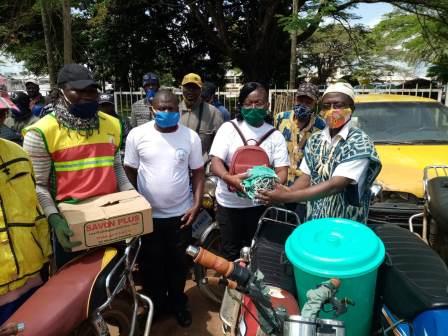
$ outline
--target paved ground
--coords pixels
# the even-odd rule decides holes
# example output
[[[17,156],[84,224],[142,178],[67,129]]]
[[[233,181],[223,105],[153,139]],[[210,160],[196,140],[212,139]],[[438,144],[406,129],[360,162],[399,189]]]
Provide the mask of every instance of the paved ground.
[[[192,280],[187,280],[186,291],[189,298],[189,304],[191,308],[193,316],[193,324],[188,328],[183,328],[178,326],[174,317],[168,317],[153,324],[150,335],[153,336],[206,336],[211,335],[213,336],[222,335],[221,328],[221,324],[219,318],[219,305],[211,301],[202,295]]]

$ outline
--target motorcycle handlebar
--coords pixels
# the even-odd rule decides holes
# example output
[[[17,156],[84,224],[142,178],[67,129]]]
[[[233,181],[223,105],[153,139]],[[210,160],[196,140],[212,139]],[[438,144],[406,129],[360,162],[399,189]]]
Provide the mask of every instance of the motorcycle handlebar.
[[[218,286],[223,285],[231,289],[236,289],[238,286],[237,282],[223,278],[215,277],[207,277],[202,279],[202,281],[208,284],[215,285],[213,286]]]
[[[233,272],[234,268],[234,264],[231,262],[221,257],[220,257],[205,249],[204,248],[192,246],[191,245],[187,248],[186,253],[192,257],[193,257],[194,262],[199,264],[207,268],[213,269],[220,274],[227,277]]]

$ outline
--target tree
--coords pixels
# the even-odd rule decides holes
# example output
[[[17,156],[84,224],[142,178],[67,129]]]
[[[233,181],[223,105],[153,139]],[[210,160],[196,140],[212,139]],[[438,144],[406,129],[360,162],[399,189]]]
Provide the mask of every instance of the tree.
[[[391,68],[384,59],[378,58],[372,51],[376,42],[372,37],[368,28],[361,25],[357,25],[353,27],[347,26],[340,23],[329,24],[320,28],[305,42],[300,45],[299,52],[302,55],[300,64],[302,71],[315,78],[312,80],[318,84],[326,84],[329,78],[333,78],[337,75],[342,75],[348,78],[353,77],[354,81],[371,81],[381,76],[386,72],[390,72]]]
[[[233,1],[205,0],[136,0],[132,1],[112,0],[73,0],[71,4],[75,10],[72,20],[73,61],[87,63],[104,81],[113,79],[123,88],[138,86],[143,72],[153,70],[162,73],[170,73],[172,77],[178,80],[188,71],[197,71],[206,78],[219,82],[223,77],[225,68],[235,66],[241,68],[246,80],[258,80],[270,85],[284,86],[288,79],[288,68],[290,53],[289,37],[291,30],[297,31],[297,39],[299,45],[311,38],[325,18],[331,17],[343,22],[350,18],[346,11],[361,3],[386,2],[400,7],[405,10],[441,20],[448,5],[446,1],[430,0],[298,0],[298,12],[291,14],[291,0],[237,0]],[[24,61],[27,68],[37,74],[46,73],[47,61],[41,56],[45,45],[39,0],[10,1],[0,0],[3,10],[0,14],[0,42],[2,49],[19,61]],[[61,0],[45,0],[50,2],[49,24],[56,68],[62,64],[63,58],[60,52],[63,48]]]
[[[38,76],[46,74],[54,74],[56,70],[60,68],[63,63],[63,33],[61,0],[34,0],[14,1],[0,0],[0,5],[2,9],[0,13],[0,47],[2,51],[11,56],[17,61],[22,62],[29,71]],[[85,21],[74,20],[72,29],[75,37],[73,43],[77,44],[81,36],[80,32],[85,25]],[[75,61],[84,62],[82,51],[76,51],[73,56]],[[50,46],[50,57],[48,60],[48,53],[45,45]]]
[[[113,75],[118,88],[139,88],[142,76],[145,72],[152,71],[160,75],[169,74],[164,78],[176,78],[176,82],[164,83],[170,85],[178,84],[184,75],[189,72],[197,72],[205,79],[212,80],[219,83],[223,80],[226,60],[223,56],[208,48],[206,40],[194,38],[201,35],[201,28],[185,8],[176,6],[169,6],[163,1],[146,1],[138,0],[130,2],[112,0],[108,1],[91,1],[81,12],[79,17],[87,20],[87,28],[83,32],[83,43],[80,47],[84,52],[89,64],[102,79],[109,81]]]
[[[448,57],[444,56],[446,57],[442,57],[432,64],[428,69],[428,71],[427,76],[432,77],[439,81],[443,83],[448,83]]]
[[[49,22],[49,13],[48,15],[49,10],[47,5],[47,1],[41,0],[40,2],[42,23],[44,36],[45,47],[48,71],[50,84],[51,87],[54,87],[56,83],[56,73],[55,62],[52,49],[51,42],[51,34]]]
[[[259,80],[273,84],[282,85],[286,82],[287,74],[287,69],[285,65],[290,63],[288,57],[288,32],[298,31],[298,43],[302,43],[311,37],[316,31],[324,18],[331,17],[342,20],[346,20],[351,17],[346,12],[360,3],[371,3],[386,2],[410,10],[418,10],[422,8],[428,8],[437,13],[442,10],[448,8],[448,3],[436,0],[385,0],[298,0],[298,12],[291,14],[290,1],[280,0],[260,0],[254,1],[244,0],[228,1],[206,0],[195,1],[190,5],[192,12],[202,27],[205,35],[211,46],[229,58],[233,65],[240,67],[243,71],[246,80]]]
[[[446,48],[448,41],[448,21],[446,21],[448,16],[448,10],[444,9],[435,12],[426,10],[415,11],[411,13],[400,10],[396,10],[385,17],[374,29],[373,33],[380,42],[377,47],[377,53],[398,60],[402,60],[410,63],[416,65],[420,63],[431,64],[427,75],[442,81],[448,80],[447,76],[448,70],[448,52]]]
[[[70,0],[62,0],[62,13],[63,21],[64,53],[64,64],[68,64],[72,63],[72,41],[71,18],[71,11]]]
[[[290,88],[295,88],[296,79],[297,63],[297,31],[295,30],[290,31],[291,37],[291,45],[290,64],[290,68],[289,79],[288,83]],[[298,13],[298,0],[293,0],[292,13]]]
[[[430,63],[439,59],[448,53],[445,47],[448,40],[448,28],[446,24],[434,18],[430,18],[419,14],[412,14],[401,10],[398,10],[386,15],[382,21],[375,27],[373,32],[379,42],[377,46],[377,52],[382,52],[384,55],[415,64],[422,62]]]

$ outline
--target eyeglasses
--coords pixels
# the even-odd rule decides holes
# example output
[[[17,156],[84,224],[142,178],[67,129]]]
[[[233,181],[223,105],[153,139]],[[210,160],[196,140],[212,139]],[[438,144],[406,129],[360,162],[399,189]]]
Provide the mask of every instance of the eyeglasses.
[[[349,107],[349,105],[345,103],[323,103],[325,104],[321,104],[321,109],[325,111],[333,108],[334,109],[344,109],[348,107]]]

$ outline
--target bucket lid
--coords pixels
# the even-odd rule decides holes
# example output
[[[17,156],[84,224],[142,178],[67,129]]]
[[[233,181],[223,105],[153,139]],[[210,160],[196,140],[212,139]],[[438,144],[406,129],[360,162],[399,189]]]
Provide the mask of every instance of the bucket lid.
[[[385,249],[383,243],[372,230],[365,225],[351,220],[339,218],[323,218],[304,223],[294,230],[292,234],[287,239],[285,248],[287,257],[294,266],[307,273],[323,277],[357,277],[377,269],[384,259],[385,253]]]

